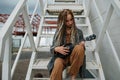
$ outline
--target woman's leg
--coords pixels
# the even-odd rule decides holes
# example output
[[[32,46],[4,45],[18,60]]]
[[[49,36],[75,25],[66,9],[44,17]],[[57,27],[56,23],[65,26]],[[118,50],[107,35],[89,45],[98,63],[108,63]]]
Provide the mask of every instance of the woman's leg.
[[[79,71],[79,68],[82,66],[84,58],[84,50],[85,52],[83,45],[81,44],[77,45],[76,45],[73,50],[71,55],[70,56],[70,63],[71,65],[69,71],[68,71],[70,75],[74,77],[74,79],[77,75]]]
[[[62,74],[64,67],[65,61],[64,60],[60,58],[56,58],[55,63],[54,61],[54,66],[50,76],[50,80],[62,80]]]

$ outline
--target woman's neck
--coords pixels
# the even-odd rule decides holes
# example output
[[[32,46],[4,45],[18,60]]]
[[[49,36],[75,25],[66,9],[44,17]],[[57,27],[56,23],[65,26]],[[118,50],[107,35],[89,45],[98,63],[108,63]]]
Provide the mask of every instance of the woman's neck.
[[[71,30],[71,27],[66,27],[66,30]]]
[[[66,28],[66,34],[69,35],[71,34],[71,28]]]

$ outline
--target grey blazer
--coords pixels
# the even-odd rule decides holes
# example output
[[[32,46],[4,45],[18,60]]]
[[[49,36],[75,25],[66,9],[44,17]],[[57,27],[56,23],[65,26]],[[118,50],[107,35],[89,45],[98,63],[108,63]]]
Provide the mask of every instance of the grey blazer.
[[[54,48],[56,47],[55,44],[56,41],[55,38],[57,31],[56,31],[54,36],[52,46],[50,48],[50,52],[52,55],[52,57],[49,62],[47,66],[49,72],[51,75],[51,72],[54,66],[54,62],[57,57],[56,56],[54,53]],[[83,33],[82,30],[78,29],[77,30],[77,35],[75,37],[75,41],[76,43],[74,44],[77,44],[82,41],[84,41]]]

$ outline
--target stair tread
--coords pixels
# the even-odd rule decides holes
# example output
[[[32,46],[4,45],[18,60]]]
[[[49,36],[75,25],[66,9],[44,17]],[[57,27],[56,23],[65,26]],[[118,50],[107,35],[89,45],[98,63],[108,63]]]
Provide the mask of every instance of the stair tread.
[[[77,12],[82,13],[83,11],[83,9],[78,8],[80,9],[69,8],[65,7],[67,8],[46,8],[47,12],[49,13],[53,13],[53,14],[57,12],[60,12],[64,9],[69,9],[73,11],[73,13]],[[75,14],[74,13],[74,15],[75,15]]]
[[[70,9],[74,11],[77,10],[84,10],[83,6],[78,4],[79,5],[73,4],[48,4],[46,9],[61,10],[62,9]]]
[[[82,8],[83,8],[83,5],[81,4],[72,4],[74,3],[69,4],[65,3],[67,4],[60,3],[56,3],[58,4],[48,4],[47,7],[50,7],[59,6],[57,7],[61,6],[59,7],[63,6],[64,7],[65,6],[66,7],[70,6],[68,7],[74,7],[72,6],[77,7],[75,6],[79,7],[78,6]]]
[[[74,79],[77,80],[97,80],[99,79],[91,78],[93,79],[89,78],[83,78],[85,79],[81,78],[83,79],[79,78]],[[31,80],[50,80],[50,78],[34,78]],[[62,79],[65,80],[71,80],[69,79]]]
[[[43,24],[43,26],[57,26],[57,24]],[[76,24],[76,26],[85,26],[85,27],[89,25],[85,24]]]
[[[75,2],[75,0],[55,0],[55,2]]]
[[[86,46],[86,51],[92,51],[90,52],[94,51],[95,47],[95,45],[92,41],[88,41],[87,43],[86,41],[85,48]],[[43,46],[40,46],[36,49],[40,52],[50,52],[50,47],[51,45],[44,44]],[[53,38],[54,36],[54,34],[43,34],[38,37],[47,38]],[[84,34],[84,36],[85,36],[85,35]],[[50,43],[51,43],[51,42],[50,41]]]
[[[36,61],[33,66],[33,69],[47,69],[47,65],[50,59],[51,58],[46,58],[48,59],[40,59],[36,60]],[[86,69],[99,69],[99,67],[95,61],[93,61],[89,62],[91,61],[88,62],[87,60],[86,65]]]
[[[48,44],[48,46],[44,44],[44,45],[37,48],[38,51],[41,52],[50,52],[50,46]],[[86,50],[89,51],[94,51],[94,47],[87,47]],[[50,36],[48,37],[53,37],[51,36]]]
[[[60,12],[64,9],[69,9],[73,11],[74,15],[79,15],[77,14],[81,15],[84,11],[84,10],[83,6],[74,4],[48,4],[48,7],[47,5],[46,9],[49,14],[59,14],[59,12]]]
[[[58,18],[58,15],[45,15],[45,18]],[[74,15],[75,18],[85,18],[87,16],[83,15]]]

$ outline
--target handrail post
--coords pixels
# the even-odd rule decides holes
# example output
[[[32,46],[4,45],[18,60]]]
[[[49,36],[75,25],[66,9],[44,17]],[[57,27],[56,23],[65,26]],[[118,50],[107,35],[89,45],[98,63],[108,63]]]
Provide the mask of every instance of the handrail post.
[[[43,0],[39,0],[40,6],[41,11],[40,9],[41,13],[41,16],[45,15],[44,14],[44,8],[43,4],[44,6]]]
[[[103,24],[103,26],[98,38],[95,51],[99,51],[99,48],[103,38],[104,38],[104,36],[108,27],[108,25],[110,21],[111,16],[112,16],[113,11],[113,7],[114,6],[110,5],[108,10],[107,13],[105,20]]]
[[[93,0],[92,1],[88,0],[88,4],[86,9],[87,9],[86,17],[87,16],[88,17],[89,16],[91,3]]]
[[[23,9],[23,15],[25,23],[26,29],[28,33],[28,35],[32,49],[34,51],[36,51],[36,49],[33,37],[32,31],[31,27],[32,28],[30,23],[28,14],[27,10],[27,6],[24,6]]]
[[[10,34],[10,35],[6,41],[5,46],[5,50],[4,48],[5,52],[4,50],[4,56],[2,66],[2,80],[12,80],[11,77],[11,56],[12,50],[11,52],[12,46],[11,48],[12,44],[12,34]]]

